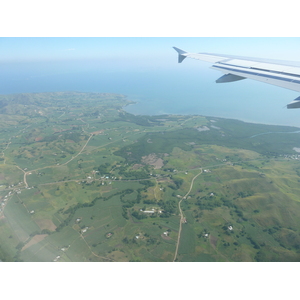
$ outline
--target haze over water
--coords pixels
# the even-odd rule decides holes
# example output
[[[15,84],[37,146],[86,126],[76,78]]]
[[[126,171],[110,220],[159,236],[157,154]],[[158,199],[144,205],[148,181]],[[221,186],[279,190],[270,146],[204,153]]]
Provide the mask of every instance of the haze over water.
[[[216,84],[215,80],[220,77],[221,73],[210,69],[207,63],[202,64],[195,60],[187,61],[182,64],[178,64],[176,54],[169,50],[175,64],[166,68],[157,64],[150,68],[125,65],[113,66],[103,63],[98,65],[68,62],[62,63],[55,62],[25,63],[8,63],[3,65],[0,70],[0,94],[67,91],[120,93],[126,95],[129,100],[138,102],[125,108],[129,113],[154,115],[159,114],[196,114],[237,119],[249,122],[279,125],[300,126],[300,109],[287,110],[284,106],[300,95],[295,92],[247,79],[238,82],[223,84]]]

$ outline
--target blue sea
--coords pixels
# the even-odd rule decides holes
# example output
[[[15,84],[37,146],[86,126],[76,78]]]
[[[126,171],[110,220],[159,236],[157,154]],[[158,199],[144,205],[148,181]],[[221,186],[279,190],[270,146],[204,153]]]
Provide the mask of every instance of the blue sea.
[[[125,110],[131,113],[152,115],[163,114],[192,114],[230,118],[248,122],[279,125],[287,125],[300,127],[300,109],[288,110],[284,106],[299,96],[296,92],[247,79],[238,82],[218,84],[214,81],[223,74],[193,62],[185,66],[174,62],[174,66],[168,68],[160,67],[147,68],[137,67],[111,68],[107,66],[96,68],[89,64],[81,68],[70,64],[56,63],[16,64],[1,64],[0,69],[0,94],[43,92],[67,91],[119,93],[126,95],[129,100],[134,100],[136,104],[127,106]]]

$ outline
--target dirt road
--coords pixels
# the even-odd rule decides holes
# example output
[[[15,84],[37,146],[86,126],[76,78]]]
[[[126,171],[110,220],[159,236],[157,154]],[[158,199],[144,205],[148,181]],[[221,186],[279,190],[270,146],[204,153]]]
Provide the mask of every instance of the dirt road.
[[[179,246],[180,242],[181,231],[182,229],[182,225],[185,221],[185,220],[181,207],[181,202],[186,199],[189,194],[191,191],[193,187],[194,181],[201,173],[202,175],[202,167],[201,170],[198,174],[194,176],[191,182],[189,191],[186,194],[179,202],[178,204],[180,215],[180,222],[179,227],[178,238],[176,246],[176,249],[174,257],[173,262],[176,260]]]

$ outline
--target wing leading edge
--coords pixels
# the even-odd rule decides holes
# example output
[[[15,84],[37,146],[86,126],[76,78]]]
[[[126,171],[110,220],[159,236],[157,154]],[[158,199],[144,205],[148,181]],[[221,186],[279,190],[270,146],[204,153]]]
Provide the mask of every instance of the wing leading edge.
[[[300,93],[300,62],[295,62],[274,60],[239,56],[207,53],[189,53],[176,47],[172,47],[178,52],[178,62],[181,63],[186,57],[209,62],[213,64],[210,68],[220,71],[225,74],[215,81],[218,83],[232,82],[248,78],[296,91]],[[286,106],[288,108],[300,108],[300,96]]]

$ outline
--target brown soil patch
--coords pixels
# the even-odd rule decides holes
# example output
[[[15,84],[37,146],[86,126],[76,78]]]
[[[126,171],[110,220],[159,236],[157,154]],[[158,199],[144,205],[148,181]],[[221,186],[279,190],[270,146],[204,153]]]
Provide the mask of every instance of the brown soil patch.
[[[134,164],[132,168],[134,170],[136,170],[142,167],[144,165],[140,164]]]
[[[160,178],[162,177],[156,179],[158,183],[165,182],[170,182],[172,181],[168,178]]]
[[[56,228],[55,224],[51,221],[53,220],[47,219],[37,219],[39,220],[35,220],[36,224],[40,227],[41,230],[46,229],[51,230],[49,231],[54,231]]]
[[[36,143],[37,142],[42,140],[44,138],[42,137],[38,137],[36,138],[35,139]]]
[[[4,180],[5,179],[4,174],[0,174],[0,180]]]
[[[49,236],[46,234],[42,234],[40,235],[36,235],[33,237],[32,238],[22,249],[21,251],[22,251],[37,243],[38,243],[43,240],[46,236]]]
[[[90,134],[96,135],[105,133],[104,132],[104,130],[100,130],[98,131],[93,132]]]
[[[30,158],[35,157],[27,150],[26,150],[22,153],[24,154],[26,158]]]
[[[109,259],[119,262],[128,262],[129,260],[125,253],[122,252],[118,250],[111,252],[108,256]]]
[[[210,243],[215,250],[216,247],[218,238],[214,236],[210,235],[209,240],[210,238]]]
[[[165,240],[171,240],[171,238],[170,237],[163,234],[161,234],[161,237]]]
[[[164,164],[163,165],[163,161],[162,159],[157,157],[155,153],[152,153],[147,156],[143,156],[142,159],[142,163],[143,163],[154,166],[154,169],[160,169]]]

